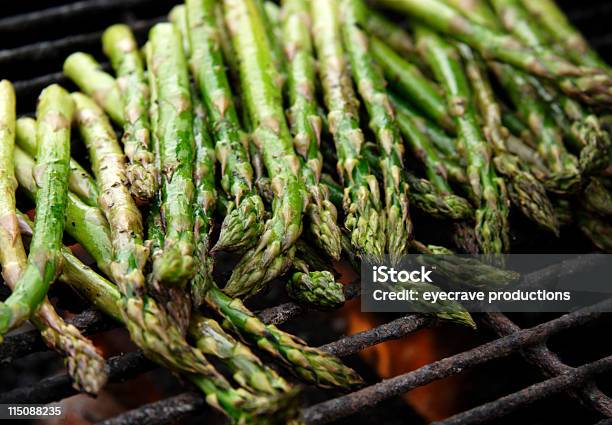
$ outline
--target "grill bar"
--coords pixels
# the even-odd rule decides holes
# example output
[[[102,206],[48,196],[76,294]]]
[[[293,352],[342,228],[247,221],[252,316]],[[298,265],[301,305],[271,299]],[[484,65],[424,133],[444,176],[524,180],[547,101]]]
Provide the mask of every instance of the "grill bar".
[[[80,18],[114,10],[126,10],[137,6],[151,3],[151,0],[87,0],[64,5],[17,15],[6,17],[0,19],[0,33],[21,32],[29,30],[45,24],[57,24],[76,17]],[[157,3],[163,3],[172,4],[171,0],[156,0]]]
[[[433,423],[432,425],[463,425],[478,424],[497,419],[511,413],[519,408],[537,401],[549,396],[571,388],[575,388],[593,376],[607,371],[612,370],[612,355],[574,369],[569,370],[556,377],[547,380],[528,387],[520,391],[453,416],[445,420]]]
[[[189,415],[197,412],[206,406],[205,402],[202,396],[194,392],[186,392],[181,394],[142,406],[119,415],[107,420],[99,422],[95,425],[162,425],[172,422],[176,422]]]
[[[546,377],[549,377],[569,373],[575,369],[563,363],[556,354],[552,353],[543,343],[522,351],[523,356],[529,361],[539,367]],[[569,392],[569,394],[587,406],[589,406],[603,415],[608,417],[612,417],[612,400],[599,389],[594,382],[587,382],[583,387]],[[504,336],[521,331],[520,327],[515,324],[503,314],[489,314],[484,321],[491,328],[500,336]]]
[[[396,320],[382,326],[347,337],[320,347],[323,350],[341,357],[350,355],[369,347],[391,339],[397,339],[433,323],[432,319],[411,315]],[[48,403],[77,393],[71,386],[71,381],[67,374],[63,374],[45,379],[31,386],[17,388],[11,391],[0,394],[0,403]],[[153,368],[154,364],[147,360],[141,352],[134,352],[108,359],[109,377],[110,381],[130,378]]]
[[[599,318],[604,314],[597,309],[612,307],[612,299],[604,302],[560,317],[556,319],[536,326],[501,338],[464,352],[449,357],[422,367],[413,371],[381,382],[349,394],[306,408],[303,412],[302,416],[305,422],[311,424],[323,424],[355,413],[367,406],[371,407],[384,400],[404,393],[419,386],[460,373],[464,369],[478,365],[497,358],[503,357],[524,347],[542,342],[552,335],[567,329],[583,325]]]
[[[38,330],[31,330],[15,335],[7,337],[0,346],[0,363],[7,363],[30,354],[48,350],[42,339]],[[66,322],[73,325],[79,329],[83,334],[88,335],[105,331],[113,328],[117,326],[115,322],[109,319],[102,313],[97,310],[90,309],[83,312],[73,318],[66,320]]]
[[[73,388],[71,378],[66,374],[61,374],[41,380],[34,385],[22,387],[0,394],[0,404],[42,404],[57,401],[79,393]],[[147,359],[142,352],[136,351],[120,356],[113,357],[107,360],[108,376],[110,382],[120,382],[135,377],[156,367],[156,365]]]
[[[0,66],[14,65],[14,61],[37,61],[64,55],[82,49],[93,46],[99,46],[103,31],[99,31],[93,33],[81,34],[51,41],[45,41],[12,49],[0,50]],[[153,19],[134,22],[131,27],[136,34],[142,34],[155,24],[166,18],[159,17]]]

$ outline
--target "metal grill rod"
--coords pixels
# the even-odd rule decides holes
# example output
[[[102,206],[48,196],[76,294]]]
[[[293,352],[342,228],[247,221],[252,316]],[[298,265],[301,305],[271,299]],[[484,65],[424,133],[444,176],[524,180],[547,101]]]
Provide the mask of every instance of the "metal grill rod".
[[[57,40],[40,42],[11,49],[0,50],[0,65],[6,66],[10,65],[14,66],[14,62],[27,60],[32,61],[36,61],[48,58],[54,58],[59,55],[66,54],[94,45],[101,45],[101,39],[103,31],[98,32],[83,34],[67,37]],[[137,34],[142,34],[155,24],[165,19],[165,17],[159,17],[148,20],[137,21],[130,25],[133,31]]]
[[[0,404],[44,404],[60,400],[79,393],[76,389],[73,388],[71,378],[66,374],[62,374],[43,379],[34,385],[22,387],[0,394]],[[142,352],[136,351],[120,356],[112,357],[106,361],[106,366],[108,370],[108,377],[110,382],[121,382],[139,375],[155,368],[155,364],[147,359]]]
[[[151,3],[151,0],[88,0],[82,1],[12,16],[6,17],[0,19],[0,33],[25,31],[39,26],[45,24],[57,24],[68,19],[77,18],[82,18],[88,15],[94,15],[102,12],[123,9],[128,9],[137,6]],[[163,0],[164,3],[173,4],[172,0]]]
[[[521,352],[523,356],[528,361],[535,364],[543,373],[545,377],[555,376],[570,372],[575,369],[567,365],[562,362],[559,357],[548,349],[545,344],[538,344]],[[569,394],[584,405],[589,406],[603,415],[607,417],[612,417],[612,400],[599,389],[594,382],[587,382],[583,387],[570,391]],[[488,314],[483,321],[486,325],[494,330],[499,337],[518,332],[522,329],[515,324],[503,314]]]
[[[612,370],[612,355],[574,369],[569,370],[555,377],[528,387],[522,390],[458,414],[444,420],[433,423],[432,425],[465,425],[485,423],[504,416],[520,408],[549,396],[571,388],[575,388],[593,376],[607,371]]]
[[[469,367],[475,366],[497,358],[503,357],[524,347],[545,341],[549,337],[564,330],[585,324],[599,318],[603,315],[598,309],[608,309],[612,307],[612,299],[604,302],[560,317],[556,319],[493,341],[473,349],[449,357],[422,367],[413,371],[381,382],[349,394],[311,406],[303,411],[302,417],[307,424],[323,424],[353,414],[367,406],[371,407],[384,400],[404,393],[415,388],[458,373]]]
[[[325,345],[319,348],[325,351],[341,357],[350,355],[369,347],[391,339],[397,339],[433,323],[433,320],[418,315],[409,315],[376,328],[353,335]],[[22,387],[0,394],[0,403],[47,403],[59,400],[77,393],[72,387],[70,377],[66,374],[47,378],[31,386]],[[109,381],[127,379],[154,368],[154,364],[145,358],[142,353],[138,351],[109,359],[107,363],[109,370]]]
[[[0,363],[8,363],[14,360],[36,352],[47,351],[48,348],[43,341],[38,330],[31,330],[6,337],[4,341],[0,346]],[[88,335],[105,331],[117,327],[117,323],[107,317],[98,310],[92,309],[83,312],[72,318],[66,320],[67,323],[73,325],[85,335]]]

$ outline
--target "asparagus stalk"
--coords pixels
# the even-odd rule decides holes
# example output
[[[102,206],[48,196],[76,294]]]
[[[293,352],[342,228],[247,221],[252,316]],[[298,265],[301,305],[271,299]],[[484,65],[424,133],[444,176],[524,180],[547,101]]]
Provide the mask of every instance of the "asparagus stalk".
[[[459,148],[456,140],[451,137],[440,127],[433,122],[423,116],[421,112],[394,92],[388,92],[398,115],[408,118],[419,131],[430,140],[438,151],[446,157],[458,163],[462,160],[458,152]],[[440,96],[443,104],[445,104],[441,94]],[[454,132],[454,123],[452,132]]]
[[[338,157],[337,168],[345,186],[343,206],[346,215],[345,224],[350,233],[350,240],[359,255],[375,258],[381,258],[385,250],[386,238],[385,234],[386,224],[385,213],[380,198],[379,185],[362,154],[362,148],[364,144],[364,137],[359,125],[358,104],[354,93],[348,68],[344,56],[336,1],[314,0],[311,3],[311,16],[313,20],[313,36],[319,63],[319,72],[328,114],[329,130],[333,137]]]
[[[38,146],[36,171],[38,170],[37,182],[40,188],[36,196],[37,211],[34,232],[30,247],[27,263],[19,277],[13,276],[14,290],[7,300],[0,304],[0,336],[21,324],[33,314],[44,300],[50,284],[54,281],[59,270],[59,254],[64,227],[64,216],[67,201],[70,149],[70,127],[73,111],[73,104],[67,92],[58,85],[51,85],[41,93],[37,109],[38,130],[37,132]],[[10,149],[2,155],[4,162],[10,161]],[[8,276],[15,272],[9,267]]]
[[[302,216],[307,203],[306,189],[301,177],[300,160],[293,148],[291,137],[284,115],[280,87],[275,83],[276,74],[267,42],[262,19],[253,0],[224,0],[226,20],[228,23],[234,48],[239,60],[243,97],[253,129],[253,139],[261,151],[275,195],[272,218],[266,222],[264,231],[257,246],[247,252],[236,267],[224,290],[230,296],[251,295],[259,291],[263,285],[286,270],[290,264],[295,251],[293,245],[302,232]]]
[[[81,52],[75,52],[66,58],[63,65],[63,72],[69,78],[85,93],[92,97],[105,111],[117,125],[123,126],[125,122],[123,101],[116,80],[110,75],[102,70],[102,66],[89,54]]]
[[[200,314],[192,316],[188,330],[190,337],[196,341],[196,346],[206,355],[212,355],[221,359],[226,363],[232,372],[234,380],[242,387],[257,394],[274,395],[291,392],[291,386],[287,383],[272,370],[264,366],[258,358],[244,345],[237,341],[223,330],[216,321],[205,317]],[[202,249],[195,259],[202,258],[203,263],[194,279],[201,278],[199,289],[204,302],[208,290],[219,290],[213,280],[212,275],[212,260],[207,252],[208,234],[196,232],[196,249]],[[163,244],[164,233],[161,227],[161,217],[158,211],[153,211],[148,217],[148,229],[152,250],[159,249]],[[202,225],[204,226],[212,219],[202,216]],[[215,196],[208,200],[214,204]]]
[[[604,252],[612,252],[612,228],[610,225],[609,217],[603,217],[587,212],[580,212],[578,215],[578,225],[581,230],[593,243],[596,246]]]
[[[184,55],[180,34],[172,24],[156,24],[150,31],[151,60],[159,98],[158,103],[158,117],[157,129],[158,133],[162,181],[162,212],[164,216],[166,227],[163,253],[154,259],[153,272],[157,281],[173,286],[184,287],[195,273],[193,254],[193,229],[194,219],[192,203],[194,195],[193,170],[194,149],[193,130],[193,116],[186,59]]]
[[[608,187],[607,188],[602,178],[591,178],[581,194],[582,202],[585,209],[593,213],[608,217],[612,216],[612,193]]]
[[[335,358],[304,345],[294,337],[284,333],[273,327],[261,331],[265,326],[259,319],[246,309],[239,300],[230,298],[220,290],[212,279],[207,279],[202,282],[207,287],[202,292],[209,308],[219,312],[224,319],[224,326],[231,328],[244,328],[241,336],[246,340],[254,341],[261,348],[265,348],[271,354],[284,360],[285,364],[296,371],[298,375],[312,382],[318,382],[322,385],[352,386],[360,379],[351,369],[345,367]],[[271,380],[269,386],[280,388],[279,384]],[[190,21],[197,14],[197,10],[189,14]],[[271,335],[272,330],[274,334],[273,339],[265,339],[265,335]],[[246,323],[246,319],[256,325],[254,328]],[[196,43],[192,42],[193,52],[196,53]],[[195,246],[201,246],[198,241]],[[200,233],[199,238],[205,236]],[[291,347],[286,346],[291,342]]]
[[[292,387],[272,369],[264,365],[260,359],[245,345],[231,336],[214,320],[197,313],[192,320],[189,331],[191,337],[196,341],[196,345],[203,353],[217,357],[226,363],[232,373],[233,379],[244,388],[254,392],[273,396],[282,393],[292,393]]]
[[[297,375],[306,381],[325,387],[334,387],[347,388],[360,385],[363,381],[353,370],[343,365],[341,361],[335,357],[317,349],[310,347],[296,337],[280,330],[273,325],[266,325],[254,314],[246,308],[240,300],[230,298],[212,283],[205,296],[208,307],[217,312],[223,319],[222,326],[228,330],[237,332],[244,341],[253,343],[258,347],[279,360]],[[75,288],[91,297],[99,297],[93,303],[116,318],[118,309],[112,309],[112,303],[104,299],[109,294],[113,292],[109,287],[114,289],[114,300],[120,296],[114,286],[101,277],[88,275],[82,272],[87,271],[83,266],[71,285],[83,285],[85,289]],[[111,262],[110,256],[95,257],[97,262]],[[147,306],[152,304],[154,300],[147,299]],[[71,276],[80,270],[71,270]],[[152,323],[157,323],[156,318],[152,317]],[[105,250],[100,250],[96,255],[100,255]],[[199,336],[191,333],[193,339]]]
[[[415,113],[408,104],[402,101],[396,96],[391,93],[391,98],[396,111],[396,119],[401,131],[415,156],[425,164],[425,171],[428,178],[441,193],[452,193],[448,181],[456,183],[471,197],[471,192],[462,159],[456,147],[457,141],[449,137],[440,127]]]
[[[372,37],[378,40],[385,40],[388,46],[393,51],[411,58],[412,59],[417,59],[417,53],[415,44],[411,36],[406,30],[396,23],[388,19],[382,14],[376,11],[369,9],[365,29]]]
[[[417,27],[417,38],[419,45],[438,79],[445,88],[449,107],[454,117],[461,145],[465,148],[464,156],[468,165],[467,172],[478,208],[476,214],[476,235],[483,254],[499,254],[509,247],[507,222],[508,208],[504,184],[490,163],[491,154],[479,125],[470,87],[457,51],[436,34],[422,27]]]
[[[489,81],[484,65],[469,47],[461,44],[460,49],[466,63],[466,72],[474,91],[477,104],[483,120],[483,130],[486,138],[494,154],[493,161],[498,172],[506,177],[509,195],[514,204],[520,208],[523,214],[545,229],[549,230],[557,235],[559,231],[551,203],[546,194],[545,188],[530,171],[528,167],[524,167],[518,157],[508,152],[507,147],[508,130],[503,126],[501,118],[501,110]]]
[[[448,112],[447,106],[437,87],[426,77],[425,77],[417,67],[404,59],[389,46],[376,37],[372,37],[370,43],[370,49],[376,61],[382,68],[388,81],[403,95],[409,99],[431,119],[443,128],[454,132],[454,123]]]
[[[467,200],[451,193],[442,192],[432,183],[426,179],[422,179],[409,172],[404,170],[403,175],[410,187],[409,198],[410,203],[420,210],[431,216],[441,219],[463,220],[473,218],[474,214],[474,210]],[[371,167],[380,162],[377,152],[370,148],[364,150],[364,155]]]
[[[337,283],[333,274],[328,270],[324,270],[310,271],[310,266],[303,260],[296,258],[293,263],[293,266],[296,270],[286,284],[286,290],[290,297],[299,302],[323,310],[334,310],[339,308],[344,304],[345,300],[342,283]]]
[[[284,60],[283,49],[282,44],[278,37],[280,25],[280,15],[276,16],[270,16],[267,11],[271,8],[266,8],[265,4],[265,0],[253,0],[254,7],[255,7],[263,28],[269,48],[269,51],[272,62],[276,69],[275,80],[279,87],[282,87],[287,79],[287,75],[286,64]],[[273,20],[278,17],[278,20]]]
[[[15,192],[17,185],[14,170],[13,155],[16,131],[15,113],[15,94],[12,85],[4,79],[0,84],[0,193],[3,201],[0,205],[0,265],[2,269],[2,277],[11,290],[15,289],[19,278],[27,267],[27,258],[21,238],[16,208]],[[104,386],[107,377],[104,368],[104,360],[89,340],[83,337],[75,327],[67,324],[57,313],[46,296],[37,311],[30,318],[48,347],[56,351],[63,356],[75,389],[95,395]],[[34,125],[34,147],[36,147],[36,131],[35,120]]]
[[[97,199],[99,195],[95,182],[88,172],[75,160],[71,157],[70,162],[70,173],[68,182],[70,191],[75,194],[84,202],[92,206],[97,206]],[[36,122],[33,118],[25,117],[17,119],[16,126],[16,145],[22,148],[30,157],[35,157],[37,152],[36,129]]]
[[[589,45],[582,35],[569,21],[565,15],[553,0],[542,0],[537,2],[521,0],[524,7],[530,12],[537,17],[538,21],[554,40],[558,47],[563,49],[568,56],[576,63],[587,66],[605,68],[609,67]]]
[[[506,91],[517,108],[520,116],[526,121],[537,138],[537,150],[543,159],[546,166],[551,171],[545,182],[547,189],[562,194],[575,192],[580,185],[580,175],[577,158],[567,152],[563,144],[561,132],[547,112],[546,105],[539,97],[525,75],[513,72],[511,68],[496,64],[492,64],[492,68],[500,79]],[[529,98],[529,103],[523,100]]]
[[[168,14],[168,18],[170,22],[174,24],[181,34],[184,54],[187,59],[191,58],[192,53],[192,49],[190,39],[188,33],[188,27],[187,16],[186,3],[184,4],[179,4],[173,7]]]
[[[65,216],[65,231],[72,237],[79,240],[85,249],[96,258],[108,258],[110,254],[110,239],[107,220],[99,208],[87,205],[74,194],[69,192]],[[15,175],[20,187],[31,200],[35,201],[39,188],[34,177],[36,162],[19,148],[15,147],[13,160],[15,168]],[[97,262],[98,268],[105,274],[110,276],[110,264],[105,261]]]
[[[303,176],[309,195],[309,202],[306,212],[310,220],[310,230],[314,236],[315,241],[331,258],[338,259],[341,251],[340,240],[341,231],[337,224],[337,212],[335,206],[329,201],[326,188],[319,183],[323,160],[319,147],[321,138],[321,119],[318,114],[318,107],[315,97],[315,65],[310,33],[310,21],[308,3],[303,0],[284,0],[283,5],[283,34],[285,58],[287,63],[289,103],[291,105],[288,114],[292,132],[294,146],[305,162],[302,167]]]
[[[144,350],[145,354],[157,362],[173,370],[188,374],[207,395],[207,401],[237,421],[246,413],[239,410],[262,409],[263,400],[257,400],[249,393],[232,388],[205,358],[200,351],[190,347],[184,339],[179,328],[173,326],[173,322],[154,300],[146,295],[143,269],[148,253],[143,243],[141,218],[125,184],[125,162],[119,146],[113,135],[109,134],[110,124],[104,121],[103,115],[91,100],[80,94],[73,94],[78,108],[77,119],[86,142],[90,147],[94,170],[103,193],[100,202],[110,224],[113,246],[112,273],[121,293],[120,305],[123,320],[126,324],[134,342]]]
[[[427,24],[438,31],[455,38],[469,45],[481,53],[486,60],[500,60],[532,74],[551,81],[567,94],[587,103],[596,104],[609,104],[612,100],[612,85],[610,81],[612,77],[607,71],[597,68],[576,66],[548,50],[541,52],[537,52],[530,48],[525,46],[513,37],[488,28],[473,21],[439,0],[384,0],[380,3],[396,10],[407,13]]]
[[[137,200],[143,203],[148,203],[155,195],[158,181],[157,170],[153,162],[153,155],[149,149],[150,131],[150,125],[148,115],[148,90],[145,78],[143,62],[134,36],[127,25],[117,24],[106,29],[102,37],[103,49],[105,53],[109,58],[117,76],[117,82],[124,105],[124,116],[125,122],[122,140],[125,153],[129,162],[127,169],[127,177],[130,184],[130,191]]]
[[[595,115],[589,114],[581,104],[563,95],[558,99],[554,95],[551,104],[551,109],[560,108],[558,122],[563,129],[568,119],[571,123],[571,128],[568,132],[569,136],[577,140],[581,152],[579,161],[581,170],[590,173],[606,168],[610,162],[609,154],[612,144],[608,132],[602,130],[599,120]],[[547,35],[522,6],[520,0],[496,0],[492,2],[506,29],[510,31],[525,43],[537,51],[541,51],[548,43]],[[541,84],[537,81],[536,87]]]
[[[380,70],[371,60],[367,36],[363,30],[367,10],[361,0],[343,0],[341,4],[342,16],[342,31],[352,70],[353,77],[370,118],[369,125],[376,137],[380,150],[380,166],[382,170],[385,194],[387,243],[386,250],[392,261],[398,260],[400,256],[407,252],[412,233],[412,223],[409,216],[408,197],[409,186],[403,173],[405,149],[385,87],[386,83]]]
[[[233,96],[225,70],[222,52],[218,43],[220,35],[217,30],[215,11],[216,2],[209,0],[188,0],[186,4],[188,13],[188,34],[193,50],[190,60],[191,69],[201,94],[205,108],[214,132],[216,153],[221,165],[221,185],[226,195],[233,199],[222,225],[220,236],[213,250],[245,250],[255,245],[263,230],[265,209],[262,201],[253,185],[253,170],[249,161],[248,153],[241,133],[239,120],[233,101]]]
[[[279,392],[291,392],[291,387],[271,369],[267,367],[244,345],[232,338],[229,334],[225,333],[215,321],[197,314],[189,329],[190,337],[196,341],[196,345],[202,348],[202,352],[216,356],[226,363],[232,371],[234,380],[247,390],[264,395],[277,396]],[[85,265],[72,254],[68,248],[62,250],[64,267],[60,280],[70,286],[103,312],[119,322],[124,322],[124,316],[120,308],[122,295],[115,285],[99,275]],[[237,422],[251,418],[251,412],[242,412],[234,410],[232,417]],[[265,414],[265,408],[262,401],[277,401],[276,398],[267,399],[263,398],[258,401],[261,405],[256,413]],[[189,376],[189,379],[201,382],[197,376]],[[208,398],[212,405],[218,402],[213,397]],[[294,394],[290,394],[287,403]],[[272,413],[272,406],[267,413]],[[248,404],[242,408],[250,408]],[[248,394],[241,390],[242,394]]]
[[[39,330],[46,345],[65,357],[66,368],[73,381],[73,385],[76,390],[85,392],[94,395],[106,384],[107,374],[105,368],[104,359],[90,340],[84,337],[77,328],[65,322],[57,313],[46,297],[40,307],[31,318],[32,323]],[[16,218],[19,222],[18,231],[29,236],[33,233],[33,225],[26,215],[18,212]],[[58,279],[63,281],[71,268],[67,263],[66,255],[75,258],[65,246],[62,251],[62,273]],[[26,260],[25,252],[21,251],[14,259],[21,269],[25,268]],[[8,285],[12,286],[11,282],[5,278]]]

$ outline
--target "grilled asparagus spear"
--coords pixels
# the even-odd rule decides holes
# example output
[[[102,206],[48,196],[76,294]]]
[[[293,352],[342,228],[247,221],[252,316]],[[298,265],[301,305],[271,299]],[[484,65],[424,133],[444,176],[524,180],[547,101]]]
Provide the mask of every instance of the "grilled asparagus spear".
[[[289,266],[295,251],[293,245],[302,232],[302,217],[307,204],[306,188],[302,180],[300,161],[294,150],[291,137],[284,114],[280,87],[276,84],[278,80],[263,25],[263,21],[253,0],[226,0],[224,3],[226,20],[230,29],[234,50],[239,59],[240,77],[245,106],[253,129],[253,139],[261,151],[275,195],[272,218],[266,222],[264,231],[257,245],[246,253],[236,267],[224,290],[228,294],[232,296],[252,295],[260,290],[268,281],[284,272]]]
[[[386,224],[385,214],[380,197],[379,184],[362,154],[362,149],[365,142],[363,134],[359,126],[358,104],[353,89],[349,71],[345,58],[336,1],[320,0],[312,0],[311,5],[311,16],[313,20],[312,32],[319,64],[319,75],[322,84],[328,115],[329,130],[333,137],[338,158],[337,169],[343,180],[345,187],[343,207],[346,215],[345,224],[350,233],[350,241],[360,255],[380,259],[385,252],[386,240],[385,230]]]
[[[343,0],[341,4],[342,30],[344,41],[350,60],[353,77],[359,92],[369,114],[369,124],[377,139],[380,153],[380,166],[383,176],[386,213],[386,231],[387,236],[386,251],[393,262],[407,252],[412,232],[412,223],[410,219],[408,207],[408,194],[409,186],[403,173],[405,149],[385,87],[386,83],[380,70],[371,59],[367,36],[361,28],[365,26],[367,10],[361,0]]]
[[[322,166],[322,156],[319,148],[321,136],[321,119],[318,114],[318,107],[315,96],[315,67],[310,32],[310,21],[308,3],[303,0],[285,0],[282,4],[284,48],[288,78],[288,94],[290,106],[288,113],[295,148],[305,162],[302,166],[302,172],[310,200],[306,212],[310,222],[309,228],[318,244],[331,258],[338,259],[340,255],[340,229],[337,224],[337,212],[335,206],[329,201],[326,188],[319,183]]]
[[[214,250],[234,250],[241,251],[252,247],[257,241],[263,231],[265,210],[262,201],[253,185],[253,172],[243,138],[237,113],[234,105],[232,92],[226,73],[222,52],[218,43],[220,35],[217,30],[215,11],[216,2],[209,0],[188,0],[186,4],[188,13],[188,36],[193,47],[189,63],[200,93],[215,136],[215,146],[217,157],[221,165],[221,184],[226,195],[232,198],[232,203],[222,225],[221,233]]]
[[[17,185],[14,170],[13,154],[16,129],[15,114],[15,95],[11,84],[5,80],[0,82],[0,191],[3,201],[0,205],[0,264],[4,281],[14,291],[19,278],[27,266],[27,258],[21,238],[15,202],[15,192]],[[104,369],[104,360],[93,344],[80,333],[75,327],[64,322],[46,297],[45,297],[37,311],[29,318],[40,332],[46,345],[63,356],[75,389],[95,395],[104,386],[107,376]],[[30,228],[29,237],[33,233]],[[34,134],[34,147],[36,143]],[[36,133],[36,125],[33,132]]]
[[[582,35],[569,21],[565,15],[556,4],[554,0],[542,0],[535,2],[527,0],[521,0],[523,6],[539,19],[538,21],[550,35],[558,48],[563,49],[568,56],[576,63],[587,66],[605,68],[609,67],[594,50],[589,45]]]
[[[117,24],[106,29],[102,37],[103,50],[110,59],[117,76],[117,83],[124,106],[124,118],[125,122],[122,140],[125,154],[129,162],[127,169],[127,175],[130,185],[130,191],[137,200],[143,203],[148,203],[154,196],[157,189],[158,179],[158,172],[153,161],[153,155],[149,149],[150,133],[150,126],[148,114],[148,90],[145,78],[143,62],[137,44],[131,31],[127,25]]]
[[[551,106],[551,111],[557,111],[559,118],[556,123],[563,129],[569,119],[571,126],[567,132],[569,137],[577,142],[581,151],[579,161],[581,172],[592,173],[604,169],[610,164],[610,153],[612,143],[608,132],[604,131],[597,116],[588,112],[581,104],[564,95],[558,96],[553,92]],[[545,49],[548,44],[548,38],[542,29],[522,6],[520,0],[494,0],[492,3],[506,29],[514,34],[525,43],[537,51]],[[546,95],[549,90],[545,87],[541,87]],[[536,81],[536,87],[540,87],[540,83]]]
[[[15,282],[13,292],[5,302],[0,304],[0,336],[29,318],[44,300],[50,284],[55,280],[60,268],[60,253],[67,199],[70,151],[70,125],[74,109],[72,101],[66,91],[58,85],[51,85],[41,92],[37,109],[38,128],[37,133],[38,144],[36,170],[39,189],[36,195],[37,214],[27,264],[20,275],[11,279]],[[10,150],[2,155],[5,162],[10,161]],[[8,274],[17,273],[9,268]]]
[[[99,195],[97,187],[94,180],[86,170],[75,160],[71,157],[70,161],[69,190],[80,198],[84,202],[92,206],[97,206],[97,200]],[[33,118],[25,117],[17,119],[16,126],[16,145],[25,151],[30,157],[35,157],[37,152],[36,129],[36,122]]]
[[[188,71],[180,33],[172,24],[162,23],[154,26],[150,32],[150,46],[151,58],[158,96],[158,121],[156,126],[159,140],[162,200],[161,207],[166,226],[163,252],[153,260],[153,272],[155,279],[167,285],[184,287],[194,275],[195,271],[193,255],[193,232],[194,218],[192,205],[194,194],[193,169],[194,150],[193,127],[193,112],[190,93]]]
[[[503,61],[527,72],[550,81],[555,84],[567,95],[587,103],[594,104],[609,105],[612,101],[612,76],[605,70],[598,68],[577,66],[548,50],[544,51],[536,51],[524,45],[520,41],[513,37],[488,28],[462,15],[457,11],[440,0],[384,0],[377,2],[395,10],[407,13],[438,31],[452,37],[469,45],[479,52],[487,59]]]
[[[117,125],[123,126],[125,122],[124,111],[124,107],[119,88],[115,79],[103,70],[101,65],[89,54],[81,52],[76,52],[67,57],[63,65],[63,72],[69,78],[85,93],[92,97],[104,110]]]
[[[478,208],[476,214],[476,235],[483,254],[499,254],[505,251],[509,246],[507,225],[508,205],[503,181],[499,178],[489,160],[491,153],[480,128],[471,90],[458,51],[436,34],[423,27],[417,27],[417,39],[419,46],[438,79],[445,88],[447,100],[451,113],[454,116],[460,142],[464,150],[465,159],[468,165],[467,173],[475,198],[474,200]]]

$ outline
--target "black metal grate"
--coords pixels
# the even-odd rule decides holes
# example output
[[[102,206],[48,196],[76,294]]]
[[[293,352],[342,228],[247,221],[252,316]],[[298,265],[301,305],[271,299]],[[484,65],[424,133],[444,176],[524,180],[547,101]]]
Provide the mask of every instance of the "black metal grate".
[[[478,406],[442,421],[437,424],[472,424],[490,422],[558,393],[565,392],[593,412],[594,421],[612,417],[612,400],[599,389],[594,380],[596,376],[612,371],[612,357],[608,355],[598,359],[591,359],[580,365],[568,365],[547,346],[549,337],[601,321],[604,315],[591,309],[584,309],[523,330],[503,314],[480,315],[479,322],[495,336],[491,341],[412,371],[353,392],[306,407],[302,413],[305,423],[324,424],[360,412],[385,400],[440,379],[458,374],[465,370],[517,353],[539,369],[545,380],[508,395]],[[3,4],[4,17],[0,18],[0,65],[3,75],[14,82],[18,97],[18,109],[22,114],[34,110],[35,101],[41,89],[54,81],[71,87],[61,73],[61,65],[67,54],[78,49],[90,52],[103,61],[100,49],[100,32],[108,25],[120,21],[130,24],[141,39],[155,22],[165,19],[165,15],[178,0],[87,0],[76,2],[61,0],[22,0]],[[207,408],[200,394],[186,392],[139,408],[102,422],[107,425],[148,424],[168,424]],[[407,315],[370,330],[323,345],[322,349],[343,358],[384,341],[401,338],[420,329],[437,324],[425,316]],[[612,58],[612,34],[608,28],[612,17],[612,2],[591,0],[580,2],[561,1],[575,22],[605,57]],[[63,399],[75,394],[67,374],[48,378],[32,385],[18,388],[0,394],[0,403],[46,403]],[[35,330],[8,337],[0,347],[0,363],[8,362],[46,349]],[[125,380],[155,368],[139,351],[107,359],[111,382]],[[72,323],[86,334],[97,334],[116,325],[95,311],[87,310],[72,319]],[[261,311],[259,315],[266,323],[281,324],[309,312],[293,303],[287,303]],[[524,277],[526,281],[538,282],[546,279],[550,270],[543,270]],[[580,258],[565,265],[569,274],[578,272],[583,265]],[[348,299],[358,296],[359,285],[355,283],[346,287]],[[609,419],[604,419],[597,424],[610,424]]]

